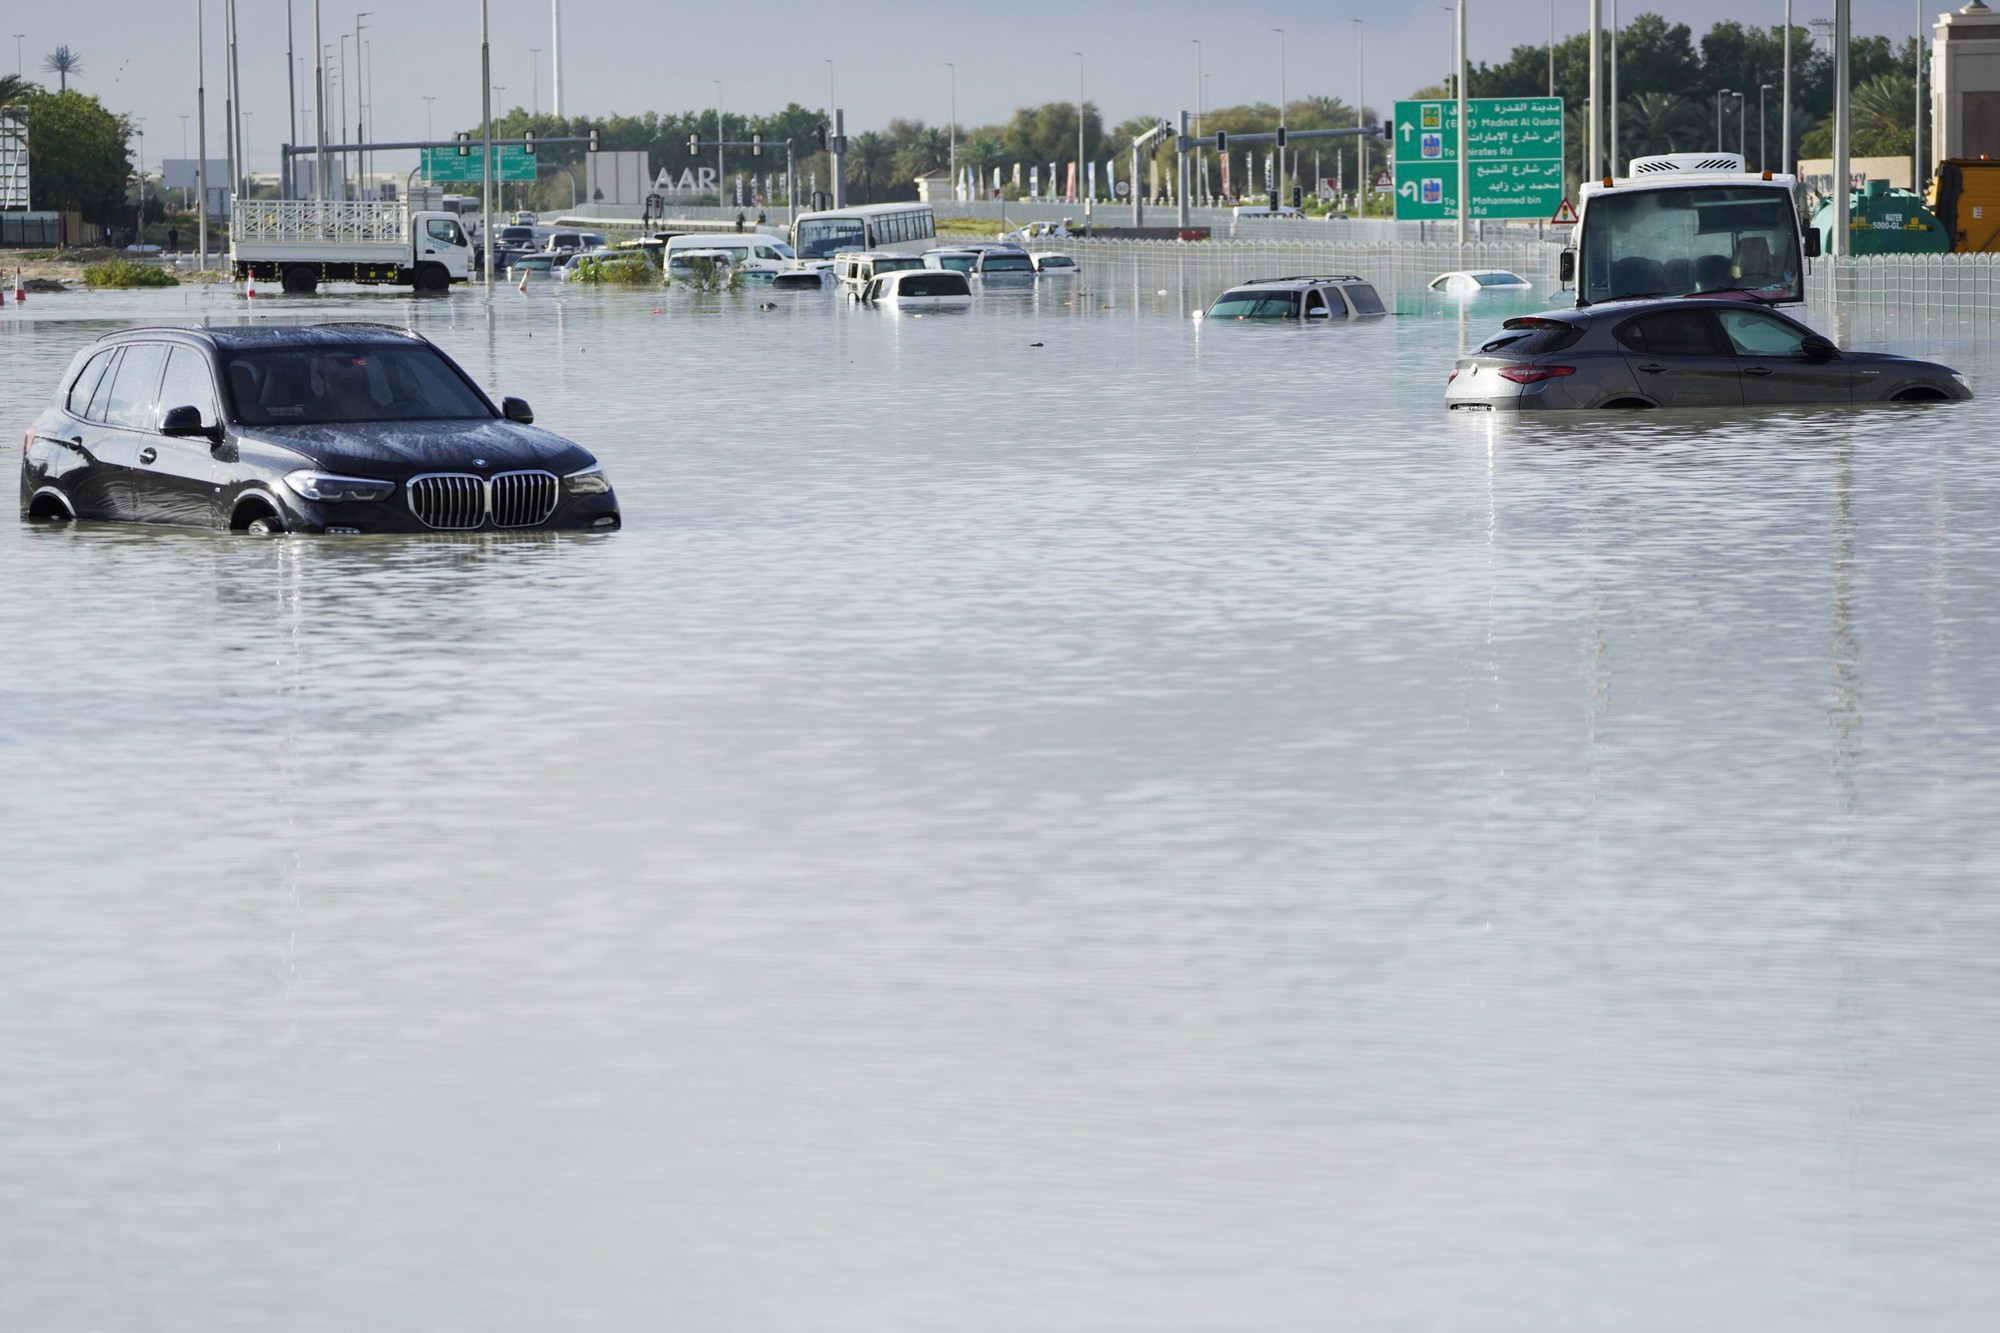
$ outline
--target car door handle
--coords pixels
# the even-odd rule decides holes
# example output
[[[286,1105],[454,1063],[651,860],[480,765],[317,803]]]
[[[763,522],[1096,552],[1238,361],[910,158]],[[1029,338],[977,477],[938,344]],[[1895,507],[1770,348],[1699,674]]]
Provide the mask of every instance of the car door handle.
[[[1767,377],[1774,373],[1771,369],[1763,367],[1753,367],[1744,369],[1742,373],[1747,376],[1758,377]]]
[[[148,446],[142,450],[138,456],[138,461],[143,465],[150,465],[157,459],[157,451],[154,447]]]
[[[1641,372],[1651,374],[1663,373],[1668,368],[1658,364],[1648,364],[1637,367]]]

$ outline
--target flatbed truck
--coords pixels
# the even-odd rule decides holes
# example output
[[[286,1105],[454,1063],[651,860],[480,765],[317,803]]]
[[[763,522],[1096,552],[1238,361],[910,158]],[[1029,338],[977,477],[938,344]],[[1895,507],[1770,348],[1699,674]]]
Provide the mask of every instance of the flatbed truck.
[[[335,281],[411,287],[420,292],[441,292],[472,277],[474,249],[457,215],[446,211],[412,211],[406,203],[303,200],[238,200],[234,204],[231,227],[231,260],[236,278],[280,282],[286,293],[311,294],[323,282]]]

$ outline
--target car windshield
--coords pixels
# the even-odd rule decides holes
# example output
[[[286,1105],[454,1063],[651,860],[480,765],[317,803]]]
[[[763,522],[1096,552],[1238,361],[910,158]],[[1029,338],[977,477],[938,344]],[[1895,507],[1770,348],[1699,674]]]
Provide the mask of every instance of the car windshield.
[[[1521,286],[1524,280],[1510,272],[1480,272],[1471,274],[1476,283],[1482,286]]]
[[[920,269],[927,267],[920,256],[904,256],[880,258],[872,261],[873,270],[878,273]]]
[[[1723,290],[1743,290],[1769,301],[1804,300],[1797,218],[1788,187],[1747,185],[1605,192],[1593,195],[1587,203],[1581,249],[1580,300],[1585,304],[1625,297],[1680,295]]]
[[[1003,254],[989,253],[984,260],[983,268],[985,272],[1033,272],[1033,262],[1028,256],[1021,254]]]
[[[798,227],[798,253],[805,258],[824,258],[844,250],[864,249],[867,243],[864,224],[858,219],[825,218],[801,221]]]
[[[1273,292],[1231,291],[1219,298],[1209,312],[1210,319],[1280,319],[1297,317],[1300,297],[1294,292]]]
[[[486,402],[440,354],[427,346],[343,346],[243,350],[227,353],[223,375],[234,405],[233,419],[248,425],[273,425],[468,419],[491,419],[494,414]]]

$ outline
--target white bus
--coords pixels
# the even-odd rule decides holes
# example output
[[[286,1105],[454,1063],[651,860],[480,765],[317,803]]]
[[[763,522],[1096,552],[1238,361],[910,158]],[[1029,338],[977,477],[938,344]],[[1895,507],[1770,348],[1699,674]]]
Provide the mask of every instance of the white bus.
[[[864,250],[920,253],[935,246],[936,229],[934,212],[930,204],[911,202],[863,206],[800,214],[791,227],[791,244],[801,260],[825,260],[840,252]]]

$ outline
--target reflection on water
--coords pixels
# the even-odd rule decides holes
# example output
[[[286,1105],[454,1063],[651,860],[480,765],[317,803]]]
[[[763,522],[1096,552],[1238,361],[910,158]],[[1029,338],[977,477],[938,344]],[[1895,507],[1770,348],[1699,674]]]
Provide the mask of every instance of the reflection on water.
[[[1,696],[0,1327],[1019,1328],[1392,1327],[1979,1328],[1996,1291],[1994,903],[1995,400],[1929,410],[1510,421],[1440,411],[1445,366],[1497,322],[1481,304],[1317,330],[1208,327],[1189,319],[1221,285],[1101,263],[1080,283],[987,294],[962,317],[896,317],[822,297],[555,294],[258,301],[255,319],[310,313],[407,320],[607,462],[629,525],[616,537],[291,540],[0,525]],[[52,299],[0,322],[0,378],[18,426],[81,340],[131,320],[240,316],[241,301],[188,292]],[[1999,384],[1988,348],[1896,340]]]

